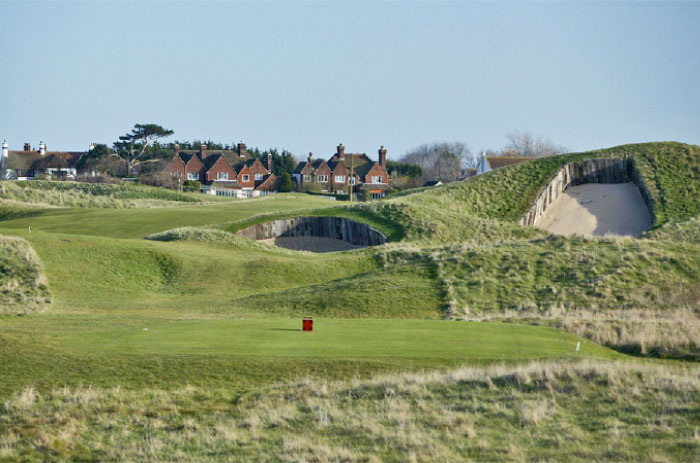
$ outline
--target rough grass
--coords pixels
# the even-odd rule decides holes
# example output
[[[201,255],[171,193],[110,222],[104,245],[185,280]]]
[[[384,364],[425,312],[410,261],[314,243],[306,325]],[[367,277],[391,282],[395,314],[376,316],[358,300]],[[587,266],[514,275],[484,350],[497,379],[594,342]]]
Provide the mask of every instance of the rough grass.
[[[44,394],[28,387],[0,405],[0,458],[6,462],[57,461],[190,461],[205,462],[282,461],[335,462],[555,461],[560,462],[619,461],[639,462],[696,461],[700,448],[700,369],[647,364],[586,362],[575,363],[535,363],[525,366],[497,366],[486,368],[463,368],[445,372],[381,376],[370,380],[342,381],[301,380],[241,397],[226,390],[190,387],[175,391],[80,388],[60,388]]]
[[[38,257],[28,242],[24,239],[0,235],[0,315],[13,314],[24,314],[44,310],[51,302],[51,294]]]
[[[31,181],[6,181],[0,182],[0,199],[14,203],[56,207],[115,208],[127,208],[164,206],[170,203],[196,203],[203,202],[202,195],[178,192],[161,188],[131,184],[116,185],[108,184],[97,184],[63,181],[45,181],[33,180]]]

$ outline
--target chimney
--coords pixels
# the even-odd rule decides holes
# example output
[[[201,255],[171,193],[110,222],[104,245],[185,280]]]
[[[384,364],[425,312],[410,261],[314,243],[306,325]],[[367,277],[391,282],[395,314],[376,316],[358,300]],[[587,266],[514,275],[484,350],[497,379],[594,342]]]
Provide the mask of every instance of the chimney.
[[[207,156],[207,145],[205,144],[201,144],[200,146],[199,155],[200,153],[200,157],[203,161]]]
[[[384,168],[386,168],[386,158],[387,150],[383,147],[385,146],[381,146],[378,152],[379,154],[379,161],[380,165]]]
[[[39,152],[42,156],[46,154],[46,145],[42,140],[39,145]]]
[[[2,168],[4,168],[4,162],[8,155],[9,147],[8,142],[4,139],[2,146],[2,155],[0,158],[0,163]],[[1,175],[3,173],[1,172],[0,172]]]
[[[344,153],[345,149],[345,148],[342,143],[338,145],[337,149],[337,153],[340,161],[344,161],[345,157]]]
[[[241,142],[237,144],[239,156],[243,157],[247,157],[246,146],[244,143]]]
[[[24,151],[31,151],[31,147],[30,143],[25,143],[24,146]]]
[[[180,150],[180,146],[179,144],[175,144],[174,147],[175,154],[176,156],[179,155]]]
[[[309,162],[313,162],[313,154],[311,151],[308,156],[308,160]]]
[[[271,174],[272,166],[272,156],[270,151],[268,151],[267,156],[267,173],[270,174]]]

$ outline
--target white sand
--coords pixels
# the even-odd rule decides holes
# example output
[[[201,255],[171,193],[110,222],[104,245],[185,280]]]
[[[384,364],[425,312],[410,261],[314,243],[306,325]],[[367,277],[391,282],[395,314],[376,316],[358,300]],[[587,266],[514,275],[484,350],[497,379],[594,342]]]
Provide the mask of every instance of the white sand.
[[[619,184],[587,184],[570,187],[546,209],[536,226],[557,234],[568,236],[575,234],[587,236],[600,236],[608,234],[626,236],[638,236],[652,225],[649,212],[636,185],[630,182]]]
[[[287,249],[307,251],[320,253],[344,251],[362,248],[366,246],[358,246],[350,244],[342,240],[329,238],[315,237],[279,237],[265,240],[260,240],[260,242],[278,246]]]

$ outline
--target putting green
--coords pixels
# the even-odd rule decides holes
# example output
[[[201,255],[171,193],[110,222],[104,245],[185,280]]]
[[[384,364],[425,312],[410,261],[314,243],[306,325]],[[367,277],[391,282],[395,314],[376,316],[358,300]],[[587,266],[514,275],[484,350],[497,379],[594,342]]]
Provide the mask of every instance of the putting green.
[[[384,357],[403,358],[437,358],[461,361],[478,359],[499,360],[514,360],[571,356],[611,357],[618,354],[568,333],[549,328],[505,323],[460,322],[433,320],[316,319],[313,332],[302,332],[300,319],[274,319],[164,320],[145,320],[125,326],[100,326],[79,334],[72,330],[59,334],[56,340],[63,349],[73,352],[136,354],[195,354],[249,356],[344,358],[380,359]],[[581,349],[576,353],[577,342],[581,342]]]

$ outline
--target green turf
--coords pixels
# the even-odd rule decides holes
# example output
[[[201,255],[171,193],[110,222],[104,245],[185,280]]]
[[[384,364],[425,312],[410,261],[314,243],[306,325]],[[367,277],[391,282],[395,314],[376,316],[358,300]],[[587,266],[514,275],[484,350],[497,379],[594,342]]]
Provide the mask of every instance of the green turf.
[[[318,374],[339,377],[355,372],[363,373],[394,368],[407,369],[491,362],[518,362],[536,359],[569,358],[621,358],[620,354],[556,329],[512,324],[417,320],[316,319],[313,333],[300,331],[301,319],[277,318],[251,319],[172,319],[118,316],[49,316],[0,319],[0,342],[3,359],[0,370],[3,381],[2,392],[9,393],[29,384],[44,388],[90,383],[96,385],[138,387],[148,384],[177,387],[187,384],[227,385],[234,389],[249,390],[256,383],[270,383],[297,375]],[[582,342],[580,351],[576,352],[576,342]]]

